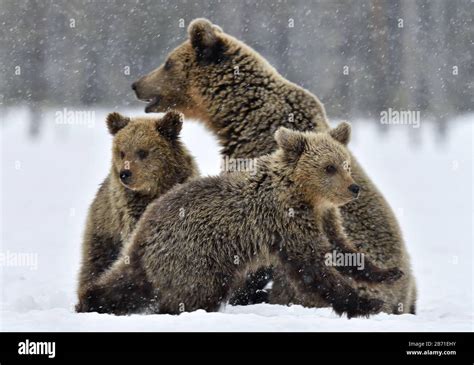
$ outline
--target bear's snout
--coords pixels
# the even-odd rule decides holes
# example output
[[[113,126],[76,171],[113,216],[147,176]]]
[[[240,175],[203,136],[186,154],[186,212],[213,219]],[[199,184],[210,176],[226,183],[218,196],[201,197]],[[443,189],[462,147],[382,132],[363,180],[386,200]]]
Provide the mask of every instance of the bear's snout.
[[[357,198],[359,194],[360,190],[360,187],[356,184],[351,184],[348,188],[348,190],[352,193],[355,198]]]
[[[143,84],[143,78],[140,78],[132,83],[131,86],[132,89],[135,93],[136,97],[140,100],[147,101],[151,99],[151,95],[146,95],[150,93],[146,91]]]
[[[130,182],[132,176],[132,172],[130,170],[126,169],[127,170],[122,170],[119,175],[121,181],[126,184]]]

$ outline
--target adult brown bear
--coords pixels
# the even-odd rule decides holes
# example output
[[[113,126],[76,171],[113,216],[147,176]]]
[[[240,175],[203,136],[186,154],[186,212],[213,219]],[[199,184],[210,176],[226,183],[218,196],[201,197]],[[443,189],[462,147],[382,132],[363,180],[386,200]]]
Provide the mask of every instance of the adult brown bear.
[[[148,102],[146,112],[163,112],[171,108],[181,111],[186,117],[200,120],[216,135],[222,148],[222,155],[232,158],[255,158],[271,152],[277,147],[272,134],[281,126],[301,131],[326,131],[329,127],[323,105],[313,94],[283,78],[263,57],[242,42],[223,32],[221,28],[204,19],[196,19],[188,27],[189,38],[169,54],[165,63],[131,85],[138,98]],[[380,267],[398,267],[406,274],[395,285],[359,286],[360,292],[383,298],[385,312],[397,314],[415,312],[416,288],[408,254],[396,219],[389,205],[353,156],[351,162],[354,179],[359,183],[361,190],[360,198],[340,208],[345,231],[353,243]],[[274,282],[270,297],[272,303],[299,303],[309,306],[326,306],[327,302],[315,295],[298,295],[290,281],[276,268],[274,275]],[[254,301],[258,290],[268,282],[268,269],[248,279],[247,289],[238,293],[236,303],[243,304]]]

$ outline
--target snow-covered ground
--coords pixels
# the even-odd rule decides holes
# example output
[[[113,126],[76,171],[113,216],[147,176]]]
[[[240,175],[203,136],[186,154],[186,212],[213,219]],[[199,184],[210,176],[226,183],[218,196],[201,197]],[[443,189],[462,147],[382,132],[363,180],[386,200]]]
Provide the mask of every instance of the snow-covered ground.
[[[375,124],[361,121],[354,124],[351,148],[393,207],[400,221],[412,260],[419,290],[418,316],[380,314],[367,319],[338,318],[330,309],[313,309],[296,306],[289,307],[264,304],[242,307],[227,306],[217,313],[199,311],[178,316],[162,315],[138,315],[119,317],[94,313],[74,314],[76,278],[80,261],[81,237],[87,209],[99,184],[108,171],[111,139],[104,126],[105,110],[95,111],[94,126],[55,124],[55,110],[45,113],[45,125],[39,139],[30,140],[27,133],[29,113],[26,109],[1,110],[1,218],[1,270],[0,331],[473,331],[473,166],[474,114],[450,121],[447,140],[442,145],[436,144],[435,126],[425,122],[418,130],[408,126],[391,126],[391,133],[381,134]],[[212,136],[197,123],[185,123],[183,139],[197,158],[203,174],[213,174],[219,171],[218,147]],[[14,262],[20,253],[29,260],[19,264]],[[140,114],[139,109],[126,112]]]

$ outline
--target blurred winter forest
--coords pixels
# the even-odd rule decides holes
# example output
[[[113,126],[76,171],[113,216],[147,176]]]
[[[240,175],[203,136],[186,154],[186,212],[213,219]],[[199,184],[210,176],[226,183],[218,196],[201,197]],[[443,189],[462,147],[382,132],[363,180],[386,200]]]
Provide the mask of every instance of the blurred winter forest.
[[[473,49],[474,29],[472,21],[474,3],[470,0],[386,0],[341,1],[237,0],[191,1],[145,0],[95,1],[85,0],[57,1],[0,0],[1,35],[0,40],[0,107],[24,106],[32,109],[73,107],[96,108],[142,107],[133,94],[130,85],[134,80],[158,66],[164,61],[168,52],[187,38],[186,27],[195,17],[206,17],[258,51],[286,77],[316,94],[324,102],[330,118],[379,117],[380,111],[389,109],[420,111],[423,119],[438,123],[442,134],[451,117],[470,111],[473,103]],[[30,133],[35,136],[41,129],[41,118],[33,117]]]

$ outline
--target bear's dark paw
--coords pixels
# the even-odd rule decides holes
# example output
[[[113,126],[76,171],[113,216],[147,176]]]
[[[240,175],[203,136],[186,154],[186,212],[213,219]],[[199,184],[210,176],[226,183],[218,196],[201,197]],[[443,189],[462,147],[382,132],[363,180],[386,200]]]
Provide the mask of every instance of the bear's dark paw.
[[[97,312],[102,313],[106,312],[102,302],[100,299],[102,293],[98,289],[94,288],[89,288],[89,289],[82,291],[79,296],[79,300],[75,307],[76,312],[80,313],[91,312]]]
[[[254,297],[252,301],[252,304],[267,303],[269,302],[269,292],[266,290],[257,290]]]
[[[349,308],[347,312],[347,316],[349,319],[354,317],[358,317],[362,316],[367,317],[372,314],[376,314],[380,312],[384,304],[384,301],[377,299],[359,298],[356,305]]]
[[[75,309],[75,311],[78,313],[94,312],[95,311],[93,306],[88,299],[82,299],[76,304]]]
[[[384,304],[384,301],[377,299],[371,299],[359,297],[355,299],[349,299],[344,301],[333,303],[333,308],[335,312],[339,315],[343,315],[345,312],[349,319],[355,317],[367,317],[372,314],[376,314],[380,312]]]

